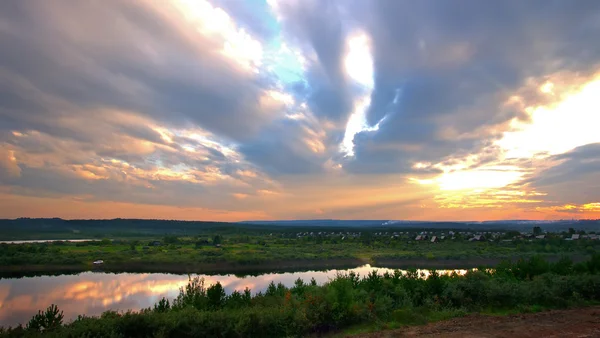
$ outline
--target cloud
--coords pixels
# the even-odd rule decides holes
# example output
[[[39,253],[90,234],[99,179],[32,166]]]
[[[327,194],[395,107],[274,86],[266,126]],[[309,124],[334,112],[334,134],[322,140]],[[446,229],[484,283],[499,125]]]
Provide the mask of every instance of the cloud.
[[[380,121],[378,132],[365,132],[355,136],[357,171],[386,170],[401,172],[409,165],[387,165],[388,161],[425,161],[440,160],[460,152],[476,152],[502,136],[498,132],[507,129],[506,124],[516,118],[527,122],[529,116],[525,111],[503,105],[511,95],[524,87],[529,79],[536,78],[562,70],[583,71],[598,64],[599,49],[591,45],[593,33],[600,30],[597,23],[597,3],[556,2],[550,5],[533,1],[526,4],[516,1],[508,1],[495,3],[471,1],[441,4],[434,1],[409,2],[373,1],[371,10],[365,14],[369,23],[375,63],[375,87],[367,117],[368,125],[374,125]],[[542,94],[527,99],[534,102]]]
[[[541,191],[547,192],[547,199],[554,204],[586,204],[600,202],[600,143],[593,144],[585,145],[563,154],[553,156],[549,159],[554,165],[530,178],[527,182],[531,187]]]
[[[5,180],[3,179],[17,178],[21,176],[21,169],[18,164],[13,150],[4,149],[0,147],[0,181]]]
[[[287,120],[282,120],[266,129],[259,139],[240,145],[239,151],[251,162],[257,163],[263,170],[272,175],[300,174],[319,173],[324,171],[323,164],[334,149],[326,149],[325,138],[325,132],[318,126],[311,126],[303,121]]]
[[[44,212],[42,199],[53,198],[67,205],[81,205],[95,216],[100,205],[140,205],[138,211],[162,207],[161,216],[187,207],[186,218],[195,212],[224,220],[224,213],[252,218],[333,217],[376,218],[456,218],[554,217],[569,210],[581,210],[584,216],[598,201],[596,112],[600,63],[600,46],[595,42],[600,31],[600,3],[592,1],[519,1],[485,2],[473,0],[439,1],[272,0],[247,3],[230,0],[115,1],[111,2],[51,0],[40,2],[5,2],[0,4],[0,61],[0,189],[6,201],[13,198],[16,211],[30,199]]]
[[[308,65],[306,71],[306,79],[309,86],[306,90],[306,99],[312,111],[317,115],[337,121],[345,121],[352,108],[352,89],[348,76],[345,71],[343,62],[346,51],[345,40],[347,33],[341,19],[341,4],[333,1],[310,1],[272,1],[272,6],[278,17],[283,28],[283,33],[308,56]]]
[[[225,12],[206,2],[173,1],[159,6],[155,3],[143,1],[135,3],[116,2],[109,4],[86,2],[74,6],[69,2],[57,0],[37,4],[27,3],[3,4],[2,13],[3,29],[0,33],[1,44],[12,46],[0,52],[0,62],[8,97],[3,105],[3,116],[9,118],[12,129],[37,123],[41,113],[55,115],[65,106],[87,110],[94,107],[108,107],[139,112],[164,124],[182,127],[191,122],[235,140],[247,139],[279,113],[279,106],[267,104],[259,99],[275,86],[269,78],[258,73],[262,56],[261,43],[242,30]],[[17,116],[16,111],[25,111]]]

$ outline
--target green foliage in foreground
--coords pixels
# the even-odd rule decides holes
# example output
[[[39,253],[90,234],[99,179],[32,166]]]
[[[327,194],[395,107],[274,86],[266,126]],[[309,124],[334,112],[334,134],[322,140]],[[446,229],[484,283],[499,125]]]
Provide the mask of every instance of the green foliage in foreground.
[[[33,319],[27,327],[18,327],[2,331],[0,337],[32,337],[43,335],[61,337],[284,337],[336,331],[360,324],[392,322],[403,324],[420,324],[432,319],[441,319],[470,312],[577,306],[600,301],[600,255],[595,255],[589,261],[575,265],[566,258],[554,264],[537,257],[512,263],[507,261],[494,270],[480,269],[463,275],[440,275],[434,272],[426,279],[415,271],[380,275],[374,272],[362,277],[352,273],[338,276],[320,287],[313,281],[307,283],[298,279],[292,288],[272,283],[265,292],[252,296],[249,290],[226,295],[220,283],[206,288],[202,279],[192,278],[172,303],[163,299],[153,307],[139,312],[106,312],[100,317],[80,317],[69,324],[61,325],[62,318],[48,318],[61,315],[54,306]],[[35,318],[53,325],[35,325]]]

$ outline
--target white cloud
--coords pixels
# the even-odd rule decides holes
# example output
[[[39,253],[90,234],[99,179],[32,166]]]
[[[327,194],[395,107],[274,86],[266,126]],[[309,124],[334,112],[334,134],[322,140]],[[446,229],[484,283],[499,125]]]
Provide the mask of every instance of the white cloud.
[[[245,69],[250,71],[257,72],[262,63],[263,51],[262,44],[243,29],[238,27],[235,21],[223,9],[212,6],[207,0],[171,0],[170,4],[178,10],[188,24],[193,25],[200,34],[220,40],[221,46],[220,52],[227,57],[236,62]]]
[[[523,123],[516,122],[512,125],[518,131],[510,131],[505,133],[502,139],[498,140],[496,144],[506,151],[506,156],[510,158],[530,158],[539,153],[545,153],[551,155],[560,154],[580,146],[592,143],[600,142],[600,133],[598,127],[600,123],[600,75],[576,91],[562,94],[563,100],[555,105],[547,106],[528,107],[526,110],[530,115],[532,121]],[[554,89],[552,82],[546,82],[539,90],[549,95],[553,95]]]

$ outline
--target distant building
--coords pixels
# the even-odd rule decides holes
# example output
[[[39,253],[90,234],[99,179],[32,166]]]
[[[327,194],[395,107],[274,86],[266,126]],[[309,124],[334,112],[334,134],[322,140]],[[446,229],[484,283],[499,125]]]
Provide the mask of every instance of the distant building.
[[[547,237],[544,235],[539,235],[534,237],[537,239],[544,239]]]
[[[571,238],[571,240],[578,240],[580,239],[580,235],[578,234],[573,234]]]
[[[152,244],[154,246],[160,246],[161,244],[161,242],[159,241],[153,241]]]
[[[438,237],[436,236],[432,236],[431,241],[433,243],[438,242]]]
[[[485,241],[485,236],[483,235],[474,235],[473,237],[468,240],[470,241]]]
[[[97,260],[92,263],[97,266],[99,265],[103,265],[104,264],[103,260]]]

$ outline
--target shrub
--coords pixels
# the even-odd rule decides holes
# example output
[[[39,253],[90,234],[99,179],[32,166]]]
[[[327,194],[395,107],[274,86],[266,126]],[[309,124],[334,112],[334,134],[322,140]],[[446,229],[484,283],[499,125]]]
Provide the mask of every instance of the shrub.
[[[382,275],[372,272],[362,278],[355,274],[340,274],[320,287],[314,280],[310,284],[298,279],[290,289],[280,284],[271,283],[264,294],[252,295],[249,289],[227,295],[219,282],[205,289],[203,278],[190,277],[187,286],[181,288],[178,296],[171,304],[164,297],[152,309],[123,313],[108,311],[96,318],[81,317],[69,324],[62,325],[62,312],[54,305],[34,316],[25,328],[18,327],[0,331],[0,336],[15,337],[43,335],[61,337],[246,337],[315,335],[361,323],[371,323],[391,320],[401,324],[420,324],[463,314],[467,311],[503,309],[518,309],[522,311],[538,311],[544,308],[577,305],[600,301],[600,275],[596,272],[599,259],[596,255],[589,261],[572,267],[571,261],[563,259],[553,264],[535,259],[501,263],[497,270],[469,271],[463,277],[456,274],[446,276],[433,272],[426,279],[414,269],[403,274],[398,271]]]
[[[35,315],[31,319],[28,323],[26,327],[27,330],[38,331],[48,331],[55,330],[60,327],[61,327],[64,316],[63,311],[59,311],[58,307],[52,303],[44,312],[40,311]]]

